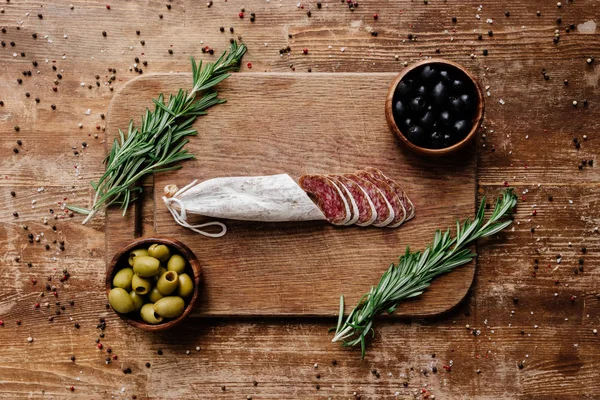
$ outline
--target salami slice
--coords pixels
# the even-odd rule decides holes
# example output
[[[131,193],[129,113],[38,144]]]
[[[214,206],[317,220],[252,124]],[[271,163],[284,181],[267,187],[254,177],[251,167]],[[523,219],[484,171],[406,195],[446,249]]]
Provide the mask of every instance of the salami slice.
[[[381,179],[378,178],[365,170],[355,172],[359,176],[373,183],[384,195],[393,209],[395,215],[393,220],[387,226],[391,228],[398,227],[405,221],[406,215],[406,211],[399,197],[391,186]]]
[[[358,218],[355,222],[356,225],[361,226],[369,226],[376,220],[377,216],[376,208],[371,199],[363,188],[359,184],[345,176],[338,175],[337,180],[345,187],[346,187],[357,206],[358,214]]]
[[[352,180],[362,187],[370,198],[374,205],[377,212],[377,216],[372,226],[381,227],[388,225],[394,218],[394,211],[383,193],[371,182],[355,174],[345,174],[344,176]]]
[[[350,225],[354,224],[358,221],[359,217],[359,211],[357,203],[348,188],[344,184],[341,180],[343,178],[338,175],[328,175],[327,177],[332,180],[337,187],[341,190],[350,210],[350,217],[348,221],[343,225]]]
[[[333,181],[321,175],[302,175],[299,180],[300,187],[310,195],[324,214],[329,222],[336,225],[344,225],[350,218],[350,210],[341,190],[337,187]]]
[[[386,182],[396,193],[400,199],[406,210],[406,216],[405,221],[412,219],[415,215],[415,208],[412,202],[399,184],[385,175],[382,171],[376,168],[372,167],[368,167],[363,170],[368,172],[374,176]]]

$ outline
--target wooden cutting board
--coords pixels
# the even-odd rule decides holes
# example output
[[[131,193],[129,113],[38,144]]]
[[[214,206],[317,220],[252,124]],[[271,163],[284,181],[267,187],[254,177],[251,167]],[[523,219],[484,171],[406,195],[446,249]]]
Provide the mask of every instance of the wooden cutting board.
[[[384,111],[385,95],[395,74],[383,73],[312,74],[308,73],[238,73],[219,85],[219,95],[228,102],[214,107],[194,124],[200,135],[192,138],[186,149],[196,155],[196,160],[186,161],[182,170],[156,175],[154,179],[154,197],[146,196],[142,208],[150,212],[149,229],[143,232],[144,236],[157,234],[179,239],[193,250],[203,265],[203,284],[196,314],[225,316],[246,315],[332,316],[337,314],[340,294],[344,294],[349,308],[378,281],[381,275],[409,245],[417,251],[430,242],[436,229],[454,225],[455,219],[473,215],[476,207],[476,159],[473,148],[451,159],[425,159],[403,151],[387,126]],[[201,236],[176,224],[161,200],[165,184],[176,184],[181,188],[195,179],[202,180],[223,176],[244,176],[287,173],[296,178],[305,173],[337,173],[350,172],[366,166],[376,166],[402,185],[416,206],[416,217],[398,229],[347,227],[337,227],[321,222],[287,223],[266,223],[226,221],[229,233],[218,239]],[[107,126],[108,148],[120,127],[125,130],[131,117],[137,121],[158,93],[172,93],[191,86],[191,74],[178,73],[142,76],[127,83],[114,98],[109,108]],[[448,311],[465,297],[474,278],[475,262],[436,280],[422,297],[402,304],[394,316],[429,316]],[[135,213],[133,207],[125,219],[116,208],[108,210],[106,232],[108,260],[127,241],[134,237]]]

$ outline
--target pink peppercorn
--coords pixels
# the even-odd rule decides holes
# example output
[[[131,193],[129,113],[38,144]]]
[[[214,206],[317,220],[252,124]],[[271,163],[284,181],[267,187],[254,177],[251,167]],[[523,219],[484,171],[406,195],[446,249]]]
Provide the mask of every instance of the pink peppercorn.
[[[40,303],[36,303],[34,307],[36,308],[40,308]]]
[[[98,343],[97,347],[98,349],[102,349],[103,348],[103,344],[102,343]]]
[[[113,360],[117,360],[118,358],[118,356],[117,355],[113,355],[112,358]]]
[[[252,68],[252,64],[253,63],[249,62],[248,61],[247,66],[250,70]]]
[[[243,18],[244,16],[244,12],[241,12],[238,14],[239,18]]]
[[[74,386],[71,386],[70,389],[70,391],[74,391],[75,390]],[[107,7],[109,7],[108,5]]]
[[[374,20],[378,20],[378,16],[379,17],[377,13],[376,12],[373,16]]]
[[[532,213],[533,216],[536,216],[537,214],[537,210],[533,210]]]
[[[304,54],[308,54],[308,49],[306,48],[304,48],[303,51]]]
[[[108,4],[106,4],[106,7],[109,11],[111,8],[112,7]]]
[[[0,321],[0,326],[3,326],[4,324],[4,323],[1,319]]]

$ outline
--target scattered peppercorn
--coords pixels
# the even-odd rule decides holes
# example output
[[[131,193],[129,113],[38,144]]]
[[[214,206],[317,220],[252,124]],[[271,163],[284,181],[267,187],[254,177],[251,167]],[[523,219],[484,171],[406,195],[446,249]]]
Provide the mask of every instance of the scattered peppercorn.
[[[168,52],[169,54],[173,54],[173,50],[171,49],[169,49]]]
[[[102,36],[106,37],[107,36],[107,32],[106,31],[102,31]]]

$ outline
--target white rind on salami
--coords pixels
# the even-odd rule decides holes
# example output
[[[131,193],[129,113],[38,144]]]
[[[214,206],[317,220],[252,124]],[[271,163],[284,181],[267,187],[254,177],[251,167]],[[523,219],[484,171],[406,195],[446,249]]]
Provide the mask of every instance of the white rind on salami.
[[[378,227],[383,227],[389,224],[394,219],[394,210],[387,200],[384,194],[371,182],[355,174],[345,174],[344,176],[352,180],[364,189],[368,196],[371,200],[375,207],[377,216],[372,225]]]
[[[346,187],[357,204],[359,217],[355,224],[362,227],[369,226],[377,219],[377,211],[375,206],[365,190],[356,182],[342,175],[337,175],[337,179],[341,182],[342,185]]]
[[[336,225],[344,225],[342,226],[350,225],[350,223],[349,223],[352,219],[352,215],[351,210],[345,195],[346,191],[344,189],[340,188],[341,185],[336,182],[332,179],[328,177],[323,177],[326,179],[330,181],[334,186],[337,190],[343,202],[346,213],[346,216],[343,221],[338,223],[333,223]],[[351,199],[351,196],[348,197]]]
[[[399,197],[406,210],[405,222],[411,219],[415,216],[415,209],[414,205],[406,193],[398,183],[384,174],[381,170],[373,167],[366,167],[364,170],[368,172],[374,176],[384,181],[393,188],[396,193]]]
[[[350,219],[343,225],[347,226],[355,224],[358,220],[360,215],[358,207],[356,200],[348,188],[345,186],[343,181],[341,181],[339,176],[335,175],[328,175],[328,178],[332,180],[337,187],[341,189],[344,193],[344,198],[349,202],[350,214]]]
[[[406,215],[406,210],[401,200],[394,189],[382,179],[372,173],[368,172],[365,168],[365,170],[357,171],[356,174],[374,184],[382,192],[394,211],[395,215],[393,221],[388,224],[387,227],[392,228],[400,226],[405,221]]]
[[[363,227],[369,226],[373,224],[373,223],[377,218],[377,211],[370,197],[363,187],[362,189],[362,187],[358,184],[357,185],[358,189],[360,189],[365,196],[372,211],[372,215],[370,219],[363,223],[357,223],[356,225]]]

